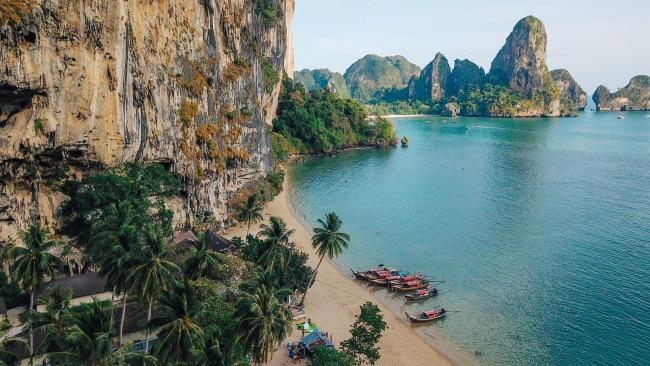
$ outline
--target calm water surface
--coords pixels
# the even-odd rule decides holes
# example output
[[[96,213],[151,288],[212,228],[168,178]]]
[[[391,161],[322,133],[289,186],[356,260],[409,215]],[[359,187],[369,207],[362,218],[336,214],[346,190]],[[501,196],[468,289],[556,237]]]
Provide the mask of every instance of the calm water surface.
[[[435,276],[441,294],[435,298],[406,304],[387,290],[367,289],[398,313],[422,311],[439,303],[451,312],[447,318],[415,329],[425,340],[438,344],[458,355],[463,362],[487,365],[650,365],[650,119],[646,113],[630,112],[624,114],[585,112],[575,119],[509,119],[414,117],[396,118],[395,122],[400,137],[406,135],[410,140],[409,148],[375,149],[347,151],[334,158],[314,157],[290,167],[291,185],[288,189],[295,209],[310,226],[331,210],[343,219],[343,230],[352,236],[351,246],[334,262],[341,270],[349,274],[349,268],[364,270],[380,264]]]

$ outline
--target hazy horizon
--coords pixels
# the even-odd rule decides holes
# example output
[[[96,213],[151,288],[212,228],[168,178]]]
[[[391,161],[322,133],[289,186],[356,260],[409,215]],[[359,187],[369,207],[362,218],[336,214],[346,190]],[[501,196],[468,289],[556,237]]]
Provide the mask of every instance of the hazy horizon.
[[[489,71],[491,62],[518,21],[531,14],[544,23],[547,35],[547,63],[549,70],[567,69],[582,88],[591,96],[599,85],[604,85],[612,91],[627,85],[632,77],[639,75],[650,75],[650,52],[644,39],[650,35],[650,22],[646,19],[650,11],[650,2],[622,0],[616,3],[602,0],[590,1],[580,0],[571,2],[558,0],[513,2],[498,0],[486,4],[477,0],[461,0],[440,4],[419,0],[397,3],[384,0],[331,1],[326,3],[297,0],[293,23],[293,42],[296,71],[307,69],[326,69],[343,74],[350,65],[368,54],[375,54],[383,57],[400,55],[422,68],[432,61],[437,52],[443,53],[453,67],[455,59],[468,59]]]

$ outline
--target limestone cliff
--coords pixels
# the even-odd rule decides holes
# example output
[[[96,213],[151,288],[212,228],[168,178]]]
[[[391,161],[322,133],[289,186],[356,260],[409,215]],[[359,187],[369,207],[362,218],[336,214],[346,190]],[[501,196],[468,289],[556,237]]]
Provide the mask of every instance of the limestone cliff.
[[[536,106],[531,107],[523,111],[516,116],[560,116],[560,110],[559,91],[555,85],[546,64],[546,55],[547,37],[543,23],[537,18],[533,16],[527,16],[519,21],[508,36],[504,45],[492,61],[488,77],[491,82],[502,84],[513,90],[519,91],[526,97],[530,97],[534,94],[545,94],[543,102]]]
[[[333,72],[328,69],[316,69],[312,70],[304,69],[303,70],[294,72],[293,76],[294,82],[302,84],[307,90],[316,90],[326,88],[331,92],[337,94],[342,98],[350,98],[351,96],[350,91],[344,78],[339,72]]]
[[[427,100],[438,100],[450,94],[452,83],[451,70],[447,59],[442,53],[438,52],[435,56],[433,61],[428,64],[422,71],[419,78],[414,78],[409,84],[409,97],[412,98]]]
[[[365,101],[371,100],[376,92],[381,89],[402,88],[406,86],[411,77],[420,73],[420,68],[410,62],[402,56],[394,56],[382,57],[375,55],[366,55],[351,65],[344,74],[347,85],[350,90],[352,97]]]
[[[10,23],[0,27],[0,240],[7,239],[36,219],[55,223],[59,203],[66,197],[52,192],[44,183],[63,165],[70,167],[69,177],[79,177],[97,170],[129,161],[161,162],[179,176],[184,184],[183,196],[173,203],[176,228],[192,226],[195,213],[209,211],[218,219],[217,226],[228,226],[227,202],[241,186],[265,176],[274,167],[267,125],[274,116],[283,68],[292,75],[293,64],[290,27],[295,0],[273,0],[274,13],[258,11],[255,2],[240,0],[163,0],[149,1],[77,0],[48,0],[40,2],[20,23]]]
[[[575,80],[567,70],[563,69],[556,70],[552,70],[550,73],[557,86],[560,91],[561,97],[571,102],[577,110],[584,110],[587,103],[587,94]]]
[[[454,62],[454,67],[452,72],[453,92],[450,94],[459,95],[469,91],[469,86],[473,84],[478,85],[483,82],[485,75],[484,69],[468,59],[462,60],[456,59]]]
[[[600,85],[594,93],[592,98],[596,104],[597,111],[612,111],[641,110],[645,111],[650,110],[650,76],[642,75],[638,75],[631,79],[628,85],[612,94],[605,86]]]

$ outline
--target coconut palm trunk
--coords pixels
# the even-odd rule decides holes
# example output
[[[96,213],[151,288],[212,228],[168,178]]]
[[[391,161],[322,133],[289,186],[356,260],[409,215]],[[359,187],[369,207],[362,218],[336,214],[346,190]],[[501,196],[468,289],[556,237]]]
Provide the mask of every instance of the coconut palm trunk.
[[[350,238],[349,234],[345,233],[339,231],[342,224],[341,220],[334,212],[326,213],[326,220],[318,219],[319,227],[314,228],[314,234],[312,237],[312,247],[316,249],[317,254],[320,255],[320,259],[300,302],[299,305],[303,307],[307,292],[314,280],[319,267],[325,255],[326,255],[331,259],[342,253],[343,249],[348,247]]]

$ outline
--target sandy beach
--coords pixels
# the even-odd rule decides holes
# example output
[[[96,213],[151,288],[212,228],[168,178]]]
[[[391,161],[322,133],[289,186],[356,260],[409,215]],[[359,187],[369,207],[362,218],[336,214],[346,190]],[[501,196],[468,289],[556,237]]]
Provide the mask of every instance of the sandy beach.
[[[443,349],[435,349],[417,335],[403,316],[399,316],[374,298],[370,292],[363,288],[361,283],[347,277],[334,267],[326,257],[320,267],[314,285],[309,289],[305,303],[306,316],[314,322],[321,331],[327,331],[332,337],[333,342],[338,348],[340,341],[350,338],[349,330],[355,319],[355,315],[359,314],[361,305],[368,300],[379,306],[388,327],[384,332],[379,344],[381,357],[376,364],[380,366],[387,365],[458,365],[463,364],[451,355],[445,354]],[[295,216],[288,198],[286,188],[263,210],[264,223],[267,223],[270,216],[281,217],[287,224],[287,228],[295,230],[292,239],[300,250],[309,254],[308,264],[314,269],[319,259],[311,245],[311,229],[306,228]],[[273,366],[294,364],[289,359],[286,347],[280,347],[267,365]],[[246,234],[246,224],[231,228],[223,235],[228,238],[238,236],[243,238]],[[294,328],[293,334],[282,343],[285,344],[299,341],[301,333]],[[250,233],[256,234],[259,230],[259,223],[251,225]],[[353,235],[350,245],[354,245]]]

